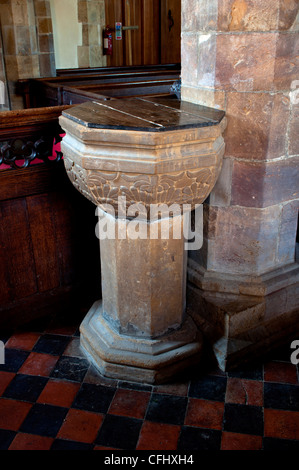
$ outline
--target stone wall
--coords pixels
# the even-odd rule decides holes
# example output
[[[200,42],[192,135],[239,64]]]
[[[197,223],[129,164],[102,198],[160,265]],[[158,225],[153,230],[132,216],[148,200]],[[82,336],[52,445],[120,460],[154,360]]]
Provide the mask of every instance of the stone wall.
[[[227,128],[225,134],[226,150],[219,179],[204,207],[204,245],[199,252],[190,252],[188,274],[188,298],[189,306],[200,328],[209,338],[220,367],[225,370],[296,337],[299,323],[299,265],[296,259],[296,233],[298,229],[299,189],[299,141],[298,137],[299,109],[299,66],[298,57],[299,43],[298,0],[182,0],[182,99],[226,110]]]
[[[3,39],[4,56],[12,109],[18,109],[23,108],[23,100],[16,90],[16,84],[19,79],[33,78],[43,76],[50,76],[55,75],[55,63],[53,45],[53,36],[49,0],[0,0],[0,15]]]
[[[78,0],[78,19],[79,23],[82,23],[82,45],[78,47],[78,67],[95,67],[106,66],[106,58],[103,54],[102,33],[105,26],[105,0]]]
[[[50,1],[48,0],[34,0],[34,5],[36,25],[39,61],[39,75],[42,77],[55,76],[56,72],[53,36],[52,22],[51,18]]]
[[[10,109],[9,99],[8,96],[7,89],[6,72],[4,60],[3,46],[2,43],[1,24],[0,26],[0,111],[6,111]]]
[[[299,6],[296,0],[183,0],[182,25],[182,97],[186,100],[226,110],[228,121],[226,136],[226,152],[221,176],[206,208],[206,251],[202,253],[200,262],[208,269],[237,274],[261,274],[270,270],[294,262],[295,246],[299,201],[299,179],[298,100],[292,100],[292,89],[299,86],[299,67],[298,58],[299,40],[297,16]]]

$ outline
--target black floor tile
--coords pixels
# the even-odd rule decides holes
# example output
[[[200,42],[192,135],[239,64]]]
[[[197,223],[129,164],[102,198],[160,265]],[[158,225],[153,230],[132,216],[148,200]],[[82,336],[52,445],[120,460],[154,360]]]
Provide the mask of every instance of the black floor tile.
[[[52,445],[50,450],[84,450],[89,451],[93,449],[93,445],[74,441],[70,441],[59,439],[55,439],[55,440]]]
[[[225,404],[223,423],[223,427],[224,431],[246,434],[262,436],[263,434],[263,411],[261,407],[246,405],[234,404]]]
[[[183,425],[188,401],[187,397],[180,397],[176,396],[153,393],[150,399],[145,419],[151,421],[170,424]]]
[[[214,376],[209,376],[207,375],[200,378],[191,381],[189,388],[189,396],[193,398],[197,398],[218,401],[222,402],[225,400],[225,396],[227,380],[226,377]]]
[[[5,344],[12,335],[13,333],[13,331],[9,332],[5,332],[1,331],[0,334],[0,341],[1,341]]]
[[[73,403],[72,407],[75,408],[88,411],[102,413],[106,413],[109,407],[115,393],[115,389],[111,387],[106,387],[101,385],[95,384],[83,383]]]
[[[273,350],[269,356],[269,357],[271,361],[275,361],[290,362],[290,358],[293,351],[294,350],[290,348],[291,340],[290,343],[288,343],[284,345],[281,346],[274,351]]]
[[[284,451],[290,450],[288,451],[295,450],[299,451],[299,441],[288,440],[286,439],[269,438],[265,437],[263,440],[263,450],[269,450],[273,451],[277,450],[286,450]]]
[[[269,408],[285,410],[292,411],[299,411],[299,389],[298,385],[285,384],[275,383],[268,383],[264,382],[264,407]]]
[[[34,352],[49,354],[58,356],[62,354],[67,346],[70,340],[69,336],[56,335],[50,334],[43,334],[39,339],[35,345],[33,349]]]
[[[261,364],[250,364],[246,365],[241,368],[237,368],[233,370],[227,372],[228,377],[237,378],[239,378],[251,380],[257,380],[262,381],[263,379],[263,365]]]
[[[223,431],[247,435],[260,436],[256,442],[258,447],[264,433],[263,406],[257,406],[232,403],[225,403],[227,379],[231,377],[249,379],[253,382],[263,382],[266,408],[292,411],[290,425],[295,426],[296,418],[295,412],[299,412],[298,386],[291,383],[264,382],[263,370],[265,361],[260,361],[258,365],[251,364],[227,373],[218,370],[204,362],[205,368],[188,372],[186,378],[178,382],[184,385],[182,389],[173,386],[163,392],[151,385],[104,378],[91,368],[86,358],[80,355],[68,356],[63,355],[69,343],[74,337],[75,325],[59,334],[53,329],[35,325],[23,328],[30,333],[37,330],[41,336],[33,348],[34,352],[59,356],[50,378],[19,373],[20,368],[31,352],[10,348],[6,349],[6,364],[0,366],[0,370],[9,372],[0,374],[0,386],[4,397],[29,402],[31,407],[18,432],[23,432],[35,435],[54,438],[51,450],[92,450],[97,446],[112,449],[135,450],[144,420],[109,414],[110,405],[118,388],[131,390],[128,399],[133,395],[132,390],[151,392],[145,415],[148,425],[144,428],[146,433],[158,429],[170,434],[175,446],[179,434],[177,451],[181,453],[209,450],[217,451],[221,449],[221,435]],[[74,409],[101,414],[103,420],[94,444],[88,444],[59,438],[59,430],[67,415],[71,401]],[[221,402],[225,405],[222,430],[213,428],[216,410],[211,410],[211,422],[208,415],[205,428],[194,426],[185,426],[184,421],[189,397]],[[281,422],[275,438],[263,437],[263,450],[298,450],[299,441],[285,439],[288,423]],[[0,429],[0,450],[7,450],[18,433],[10,430]],[[261,383],[252,383],[247,391],[249,402],[261,404],[261,396],[255,396],[255,391],[261,393]],[[274,361],[289,361],[289,346],[270,358],[272,368],[276,366]],[[54,393],[61,393],[65,399],[63,406],[53,406],[58,402]],[[84,418],[89,415],[74,412],[73,416],[84,426]],[[36,403],[37,399],[48,383],[42,403]],[[10,336],[2,333],[2,341],[7,341]],[[51,328],[60,323],[46,321]],[[239,401],[237,396],[232,394],[229,399]],[[238,447],[238,439],[232,444],[234,448]],[[282,365],[276,362],[279,374]],[[186,397],[187,383],[189,387]],[[68,400],[68,392],[72,398]],[[66,331],[73,332],[70,336]],[[20,447],[26,444],[20,442]],[[149,442],[152,436],[148,435]],[[68,322],[64,321],[66,328]]]
[[[0,365],[0,371],[14,372],[18,372],[18,371],[29,355],[30,353],[26,351],[24,351],[13,349],[6,349],[5,347],[5,364]]]
[[[134,450],[136,447],[140,432],[143,421],[138,419],[111,415],[107,414],[105,418],[103,423],[101,427],[95,443],[102,446],[112,447],[113,448],[127,450]]]
[[[15,376],[7,387],[3,394],[3,397],[14,399],[27,401],[31,402],[35,402],[49,379],[45,377],[33,376],[22,374],[17,374]]]
[[[9,447],[17,433],[13,431],[5,430],[0,429],[0,450],[8,450]]]
[[[119,380],[118,385],[119,388],[128,389],[139,391],[151,391],[152,389],[152,387],[153,386],[140,383],[128,382],[124,381],[120,381]]]
[[[221,441],[221,431],[209,429],[205,429],[185,426],[182,426],[181,432],[178,444],[177,450],[180,452],[193,452],[205,450],[216,451],[220,451]]]
[[[57,434],[68,412],[68,408],[65,408],[51,405],[41,404],[37,403],[31,408],[22,425],[19,431],[48,437],[56,437]]]
[[[89,366],[89,362],[85,359],[76,357],[62,356],[57,362],[51,374],[51,378],[57,378],[62,379],[79,382],[82,382],[88,370]]]

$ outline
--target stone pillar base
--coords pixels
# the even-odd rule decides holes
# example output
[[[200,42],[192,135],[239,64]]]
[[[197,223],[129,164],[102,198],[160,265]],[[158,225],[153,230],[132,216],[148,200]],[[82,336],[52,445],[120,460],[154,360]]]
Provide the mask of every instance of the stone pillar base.
[[[251,287],[249,277],[245,283],[245,277],[234,278],[225,276],[217,282],[216,273],[200,273],[189,265],[189,281],[187,291],[187,302],[189,313],[210,344],[216,359],[221,370],[226,371],[243,364],[249,362],[281,345],[289,343],[299,335],[299,267],[296,263],[292,265],[262,276],[253,278]],[[217,292],[212,288],[217,285],[225,287],[227,291]]]
[[[245,275],[239,274],[237,275],[207,270],[191,259],[188,259],[188,280],[195,285],[204,291],[246,295],[256,297],[263,297],[293,284],[299,283],[299,263],[295,262],[260,275]]]
[[[118,379],[153,384],[165,383],[188,367],[193,366],[200,361],[202,348],[202,337],[192,319],[188,316],[179,329],[154,339],[123,335],[116,331],[103,314],[101,301],[97,301],[92,307],[80,326],[80,345],[86,355],[103,376]]]

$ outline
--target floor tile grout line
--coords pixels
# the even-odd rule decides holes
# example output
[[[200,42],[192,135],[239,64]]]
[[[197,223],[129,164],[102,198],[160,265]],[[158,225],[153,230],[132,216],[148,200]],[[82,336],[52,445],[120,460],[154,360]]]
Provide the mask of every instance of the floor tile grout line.
[[[247,379],[248,378],[238,377],[242,380],[252,380],[255,382],[263,382],[263,395],[264,393],[265,384],[269,385],[273,384],[293,386],[295,387],[299,384],[295,384],[288,382],[274,381],[265,380],[265,365],[263,362],[261,366],[262,370],[262,379],[251,378]],[[191,379],[188,383],[188,385],[185,397],[187,402],[186,407],[184,411],[184,423],[180,425],[180,437],[182,432],[182,428],[185,424],[186,416],[188,409],[188,405],[190,401],[190,389]],[[109,413],[110,408],[117,389],[122,387],[119,387],[119,382],[116,382],[114,389],[114,393],[107,410],[104,415],[110,414]],[[67,379],[56,379],[59,380],[64,380],[68,382],[79,383],[81,384],[77,392],[78,393],[84,382],[87,373],[90,368],[85,372],[84,376],[80,382],[76,381],[71,381]],[[166,392],[160,392],[152,387],[150,393],[150,397],[155,393],[167,394],[172,396],[181,397],[181,396],[174,393],[170,394]],[[263,414],[263,433],[262,438],[263,440],[268,436],[265,436],[265,429],[264,414],[265,410],[264,401],[263,402],[263,406],[259,406]],[[149,398],[146,411],[144,416],[142,420],[142,426],[143,426],[146,419],[146,415],[150,402],[150,398]],[[226,374],[226,387],[225,396],[223,402],[225,407],[226,402],[227,384],[228,374]],[[38,399],[33,402],[27,400],[23,400],[23,402],[30,403],[33,405],[37,402]],[[222,418],[222,428],[221,432],[224,432],[223,420],[224,422],[224,412]],[[287,361],[274,361],[277,363],[287,363]],[[47,383],[51,378],[50,373],[47,377]],[[19,370],[13,373],[16,375],[21,372]],[[142,427],[139,432],[138,441],[139,441]],[[278,410],[285,411],[291,411],[279,408]],[[32,377],[39,377],[39,375],[34,375],[33,373]],[[17,351],[19,351],[18,348],[11,348]],[[58,357],[63,357],[64,351],[63,353]],[[133,391],[134,389],[133,385],[132,388],[128,388]],[[27,351],[30,355],[30,353],[33,350]],[[285,441],[290,441],[290,439],[285,439]],[[270,409],[278,409],[276,407]],[[101,385],[105,387],[104,383]],[[143,390],[136,390],[137,392]],[[77,357],[75,356],[68,356],[71,357]],[[31,375],[29,374],[22,374],[25,375]],[[55,335],[60,337],[61,335]],[[72,337],[73,336],[67,335],[68,336]],[[47,352],[43,354],[48,354]],[[247,404],[243,406],[248,406]],[[22,367],[21,365],[19,369]],[[293,441],[297,442],[296,440]],[[297,370],[298,373],[298,367]],[[278,438],[281,439],[281,437]]]

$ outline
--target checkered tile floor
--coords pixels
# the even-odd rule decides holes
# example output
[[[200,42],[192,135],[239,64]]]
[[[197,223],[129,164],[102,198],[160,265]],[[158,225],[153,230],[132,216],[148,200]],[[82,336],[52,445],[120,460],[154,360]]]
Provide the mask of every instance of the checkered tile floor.
[[[298,367],[290,363],[290,347],[281,348],[264,361],[226,374],[211,366],[203,370],[194,371],[192,377],[172,384],[157,386],[151,386],[108,379],[99,376],[81,353],[79,346],[78,325],[70,325],[70,320],[53,319],[40,321],[0,338],[5,344],[5,365],[0,366],[0,450],[7,450],[157,450],[184,452],[193,452],[201,450],[292,450],[299,449],[299,406]]]

